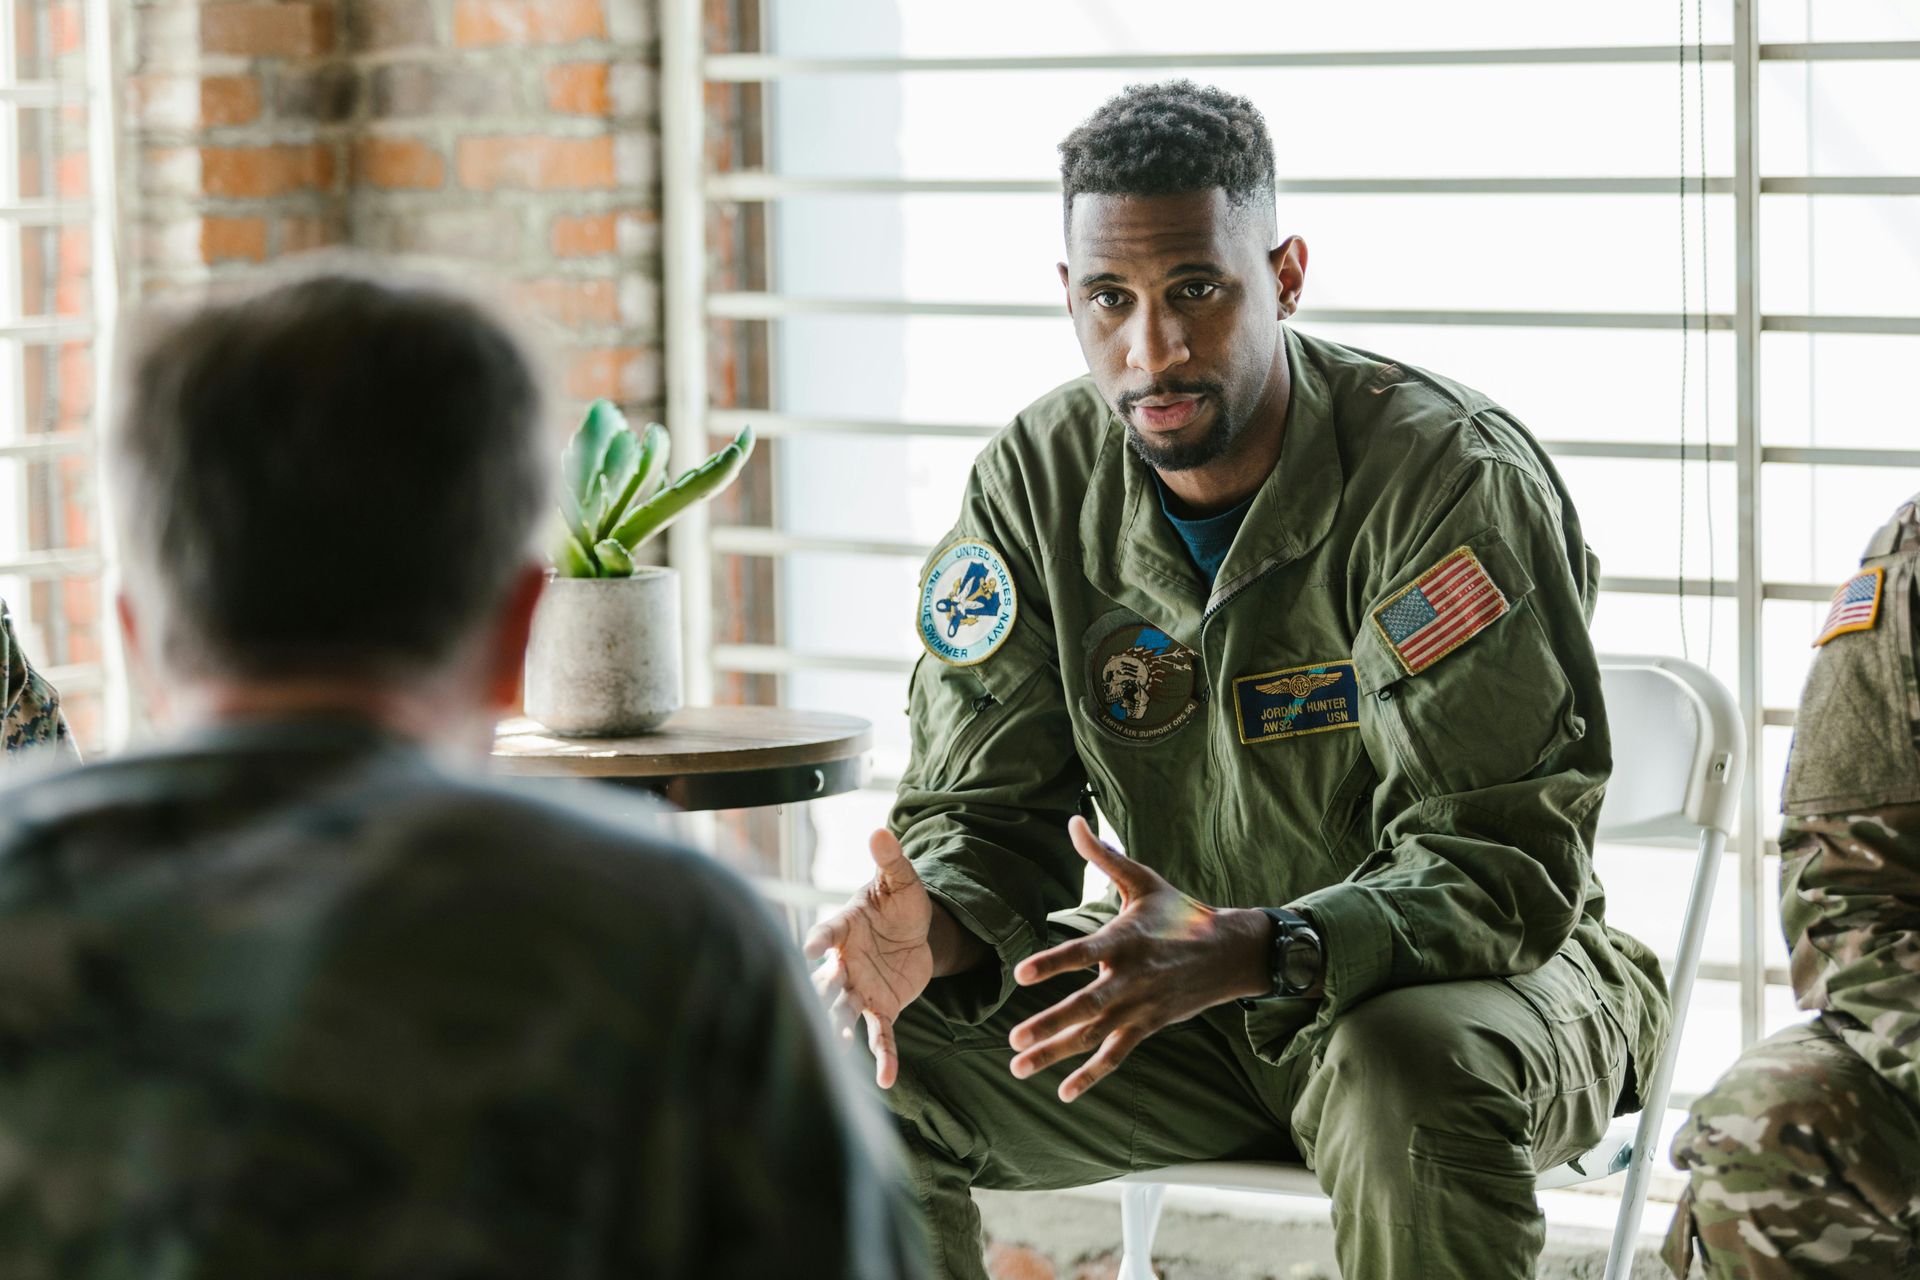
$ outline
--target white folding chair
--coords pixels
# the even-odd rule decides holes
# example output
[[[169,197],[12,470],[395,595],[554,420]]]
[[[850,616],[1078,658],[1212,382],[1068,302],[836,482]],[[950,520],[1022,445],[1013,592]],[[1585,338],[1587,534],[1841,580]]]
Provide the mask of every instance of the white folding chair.
[[[1688,846],[1697,850],[1694,874],[1671,975],[1672,1033],[1649,1078],[1641,1081],[1642,1112],[1616,1121],[1601,1143],[1581,1157],[1538,1175],[1537,1188],[1565,1187],[1626,1170],[1627,1179],[1610,1246],[1604,1280],[1627,1280],[1680,1040],[1705,931],[1716,874],[1735,815],[1745,749],[1745,730],[1735,699],[1720,681],[1698,664],[1667,657],[1609,656],[1601,658],[1603,690],[1613,737],[1614,769],[1599,820],[1599,838],[1608,842]],[[1272,1162],[1207,1162],[1140,1173],[1121,1179],[1123,1254],[1117,1280],[1155,1280],[1148,1259],[1167,1185],[1177,1184],[1292,1195],[1322,1196],[1316,1176],[1303,1165]]]

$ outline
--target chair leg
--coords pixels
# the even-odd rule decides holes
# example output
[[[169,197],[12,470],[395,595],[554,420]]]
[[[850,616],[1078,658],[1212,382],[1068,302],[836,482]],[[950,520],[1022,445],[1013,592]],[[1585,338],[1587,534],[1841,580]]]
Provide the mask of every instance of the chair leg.
[[[1150,1255],[1166,1190],[1165,1185],[1152,1183],[1128,1183],[1123,1186],[1122,1203],[1122,1224],[1123,1252],[1115,1280],[1156,1280],[1151,1264]]]

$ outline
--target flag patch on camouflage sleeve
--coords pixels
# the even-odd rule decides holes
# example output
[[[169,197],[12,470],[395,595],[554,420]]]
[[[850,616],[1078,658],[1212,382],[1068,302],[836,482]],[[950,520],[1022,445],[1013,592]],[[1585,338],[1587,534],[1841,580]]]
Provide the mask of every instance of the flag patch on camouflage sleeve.
[[[1839,635],[1871,630],[1877,623],[1884,569],[1876,567],[1862,572],[1847,581],[1836,591],[1828,614],[1813,647],[1820,647]]]
[[[1374,611],[1373,621],[1408,675],[1418,674],[1480,632],[1508,610],[1508,603],[1471,549],[1463,547],[1450,554]]]

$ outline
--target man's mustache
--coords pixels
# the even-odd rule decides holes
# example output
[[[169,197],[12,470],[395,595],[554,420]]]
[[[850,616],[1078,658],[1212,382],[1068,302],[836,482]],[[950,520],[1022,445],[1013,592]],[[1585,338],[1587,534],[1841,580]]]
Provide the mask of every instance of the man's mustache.
[[[1123,393],[1118,399],[1116,407],[1120,416],[1127,417],[1142,400],[1149,398],[1176,395],[1214,396],[1217,400],[1223,390],[1220,383],[1208,380],[1160,381],[1144,389]]]

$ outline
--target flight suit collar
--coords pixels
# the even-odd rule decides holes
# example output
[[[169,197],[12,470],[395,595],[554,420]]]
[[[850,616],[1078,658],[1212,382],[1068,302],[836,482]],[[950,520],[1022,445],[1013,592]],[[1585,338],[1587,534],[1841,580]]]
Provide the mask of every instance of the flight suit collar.
[[[1323,374],[1291,327],[1283,327],[1292,383],[1280,459],[1259,490],[1211,590],[1162,509],[1151,470],[1126,444],[1124,425],[1110,415],[1092,470],[1080,517],[1080,539],[1088,581],[1103,594],[1162,627],[1188,647],[1197,647],[1204,618],[1257,578],[1310,552],[1330,531],[1343,486],[1331,392]]]

